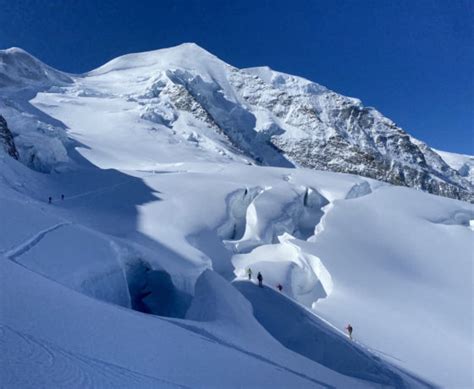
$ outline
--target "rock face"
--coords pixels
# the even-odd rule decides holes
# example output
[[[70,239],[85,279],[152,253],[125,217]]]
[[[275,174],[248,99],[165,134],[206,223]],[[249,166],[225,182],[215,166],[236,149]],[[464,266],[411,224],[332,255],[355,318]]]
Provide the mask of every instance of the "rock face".
[[[243,78],[235,75],[235,85],[248,104],[270,111],[280,124],[278,131],[273,130],[269,139],[293,161],[300,166],[311,168],[356,174],[377,179],[397,185],[409,186],[435,194],[469,201],[473,200],[473,185],[456,171],[446,164],[441,157],[425,144],[411,137],[394,123],[372,108],[364,107],[359,100],[342,96],[319,85],[300,78],[276,72],[265,67],[244,70],[249,76]],[[287,127],[295,128],[300,131],[293,131]]]
[[[5,119],[0,114],[0,144],[8,155],[18,160],[19,157],[17,149],[16,149],[12,134],[8,127]]]
[[[363,106],[360,100],[343,96],[317,84],[301,78],[273,71],[268,68],[237,69],[225,64],[225,70],[229,84],[224,87],[214,78],[212,82],[204,81],[205,75],[179,71],[167,72],[160,79],[160,94],[174,105],[174,117],[178,117],[181,109],[194,114],[196,118],[225,134],[234,145],[259,163],[280,166],[295,166],[355,174],[380,180],[396,185],[408,186],[442,196],[469,201],[474,201],[473,184],[445,162],[441,156],[424,143],[413,138],[389,119],[373,108]],[[230,100],[224,90],[230,87],[237,98]],[[184,104],[184,96],[193,102]]]

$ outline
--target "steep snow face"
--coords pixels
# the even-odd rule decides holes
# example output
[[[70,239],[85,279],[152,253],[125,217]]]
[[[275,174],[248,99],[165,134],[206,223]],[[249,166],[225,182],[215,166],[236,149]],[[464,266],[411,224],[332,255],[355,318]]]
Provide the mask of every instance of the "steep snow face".
[[[43,92],[32,104],[50,116],[41,115],[30,109],[31,117],[22,116],[19,100],[7,98],[0,108],[16,133],[20,134],[18,142],[23,161],[40,171],[52,171],[68,162],[65,151],[69,146],[62,134],[73,123],[61,123],[54,119],[63,120],[60,111],[64,109],[75,110],[80,117],[94,116],[88,105],[116,106],[103,122],[116,137],[125,126],[130,132],[130,123],[140,122],[141,133],[148,133],[151,142],[160,142],[198,150],[201,159],[230,160],[285,167],[299,166],[317,169],[358,174],[398,185],[409,186],[436,194],[469,201],[473,199],[473,185],[469,178],[468,168],[454,169],[427,145],[413,138],[373,108],[364,107],[359,100],[343,96],[313,82],[266,68],[236,69],[194,44],[184,44],[173,48],[122,56],[80,77],[71,77],[48,67],[19,49],[3,50],[3,78],[10,80],[0,93],[10,90],[12,85],[42,85]],[[102,133],[104,144],[111,141]],[[192,150],[189,157],[195,159],[197,154]],[[55,152],[46,156],[48,147]],[[83,128],[91,136],[98,136]]]

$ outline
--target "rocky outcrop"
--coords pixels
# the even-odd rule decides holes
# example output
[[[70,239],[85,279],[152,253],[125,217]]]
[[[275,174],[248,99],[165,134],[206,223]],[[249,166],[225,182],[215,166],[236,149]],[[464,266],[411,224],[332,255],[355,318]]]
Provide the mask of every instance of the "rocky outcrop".
[[[372,178],[398,185],[411,187],[447,197],[474,202],[474,185],[457,171],[449,166],[440,156],[424,143],[413,138],[394,123],[373,108],[364,107],[359,100],[340,95],[322,86],[300,78],[276,72],[264,67],[235,72],[231,76],[231,82],[252,110],[256,109],[269,111],[274,118],[278,129],[273,128],[270,135],[270,141],[296,164],[303,167],[355,174]]]
[[[8,127],[6,120],[0,114],[0,145],[8,155],[18,160],[19,156],[18,152],[15,145],[12,133]]]
[[[221,134],[236,148],[260,164],[287,167],[294,165],[314,169],[355,174],[380,180],[396,185],[411,187],[438,195],[474,202],[474,185],[450,166],[426,144],[413,138],[396,124],[373,108],[363,106],[359,100],[340,95],[322,86],[304,79],[272,71],[268,68],[239,69],[223,64],[228,85],[216,79],[205,79],[202,75],[177,69],[163,72],[141,99],[147,99],[145,117],[171,127],[182,111],[190,113],[203,124]]]

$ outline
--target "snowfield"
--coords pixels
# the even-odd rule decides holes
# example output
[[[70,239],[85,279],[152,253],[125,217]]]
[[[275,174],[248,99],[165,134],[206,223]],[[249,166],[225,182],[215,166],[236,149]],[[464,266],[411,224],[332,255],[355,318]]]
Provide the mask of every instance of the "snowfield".
[[[220,61],[203,54],[186,55],[189,45],[176,48],[121,57],[83,76],[66,75],[31,61],[29,71],[6,61],[0,69],[10,76],[0,78],[0,114],[4,115],[19,149],[20,162],[0,150],[0,378],[2,388],[117,388],[425,388],[429,387],[468,388],[473,386],[473,301],[474,205],[355,175],[296,168],[274,148],[237,130],[247,128],[249,118],[238,108],[242,98],[230,84]],[[180,82],[202,87],[213,80],[188,78],[190,73],[211,74],[223,89],[201,88],[205,101],[218,101],[225,95],[231,113],[225,126],[233,131],[219,132],[211,116],[185,94],[176,99],[188,107],[177,117],[172,117],[165,97],[152,105],[142,101],[165,87],[172,97],[183,92],[178,86],[163,85],[159,75],[171,69]],[[262,148],[258,150],[270,166],[258,166],[246,150],[253,144]],[[353,342],[343,331],[348,322],[354,327]],[[256,124],[264,126],[268,113],[261,111]],[[254,277],[261,271],[265,287],[259,288]],[[264,68],[247,73],[270,77]],[[254,279],[246,279],[250,267]],[[243,148],[234,147],[238,137]],[[445,159],[456,170],[462,168]]]
[[[469,155],[464,155],[435,150],[443,159],[449,165],[458,172],[464,177],[471,182],[474,182],[474,157]]]

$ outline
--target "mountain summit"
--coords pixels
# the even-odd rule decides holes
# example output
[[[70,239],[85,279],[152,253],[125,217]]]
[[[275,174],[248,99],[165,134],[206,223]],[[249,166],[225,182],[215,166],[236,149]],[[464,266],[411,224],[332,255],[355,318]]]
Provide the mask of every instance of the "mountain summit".
[[[474,188],[470,173],[452,168],[442,156],[424,143],[412,137],[392,121],[373,108],[365,107],[360,100],[341,95],[309,80],[275,71],[267,67],[239,69],[227,64],[194,43],[186,43],[172,48],[121,56],[86,74],[73,76],[54,70],[20,49],[0,50],[0,111],[11,125],[12,131],[19,134],[17,145],[21,159],[40,170],[51,171],[58,163],[65,163],[67,139],[57,125],[39,116],[34,118],[34,124],[24,116],[25,102],[18,98],[18,90],[43,91],[45,95],[61,95],[65,110],[71,96],[86,96],[101,100],[84,100],[90,108],[96,102],[97,108],[107,100],[116,102],[120,99],[127,103],[127,111],[134,110],[144,127],[161,130],[161,141],[188,146],[195,146],[212,157],[221,157],[269,166],[300,167],[361,175],[397,185],[408,186],[435,194],[468,201],[474,200]],[[54,142],[56,152],[53,156],[42,145]],[[110,120],[120,120],[120,110]],[[103,136],[99,127],[94,136]],[[38,131],[45,126],[49,127],[49,131]],[[43,141],[32,143],[32,137]]]

